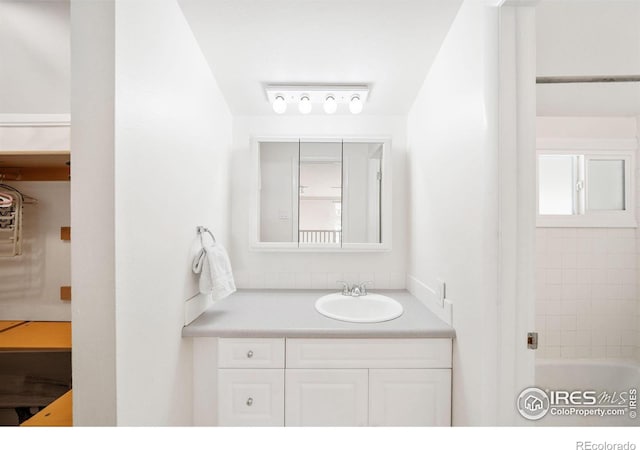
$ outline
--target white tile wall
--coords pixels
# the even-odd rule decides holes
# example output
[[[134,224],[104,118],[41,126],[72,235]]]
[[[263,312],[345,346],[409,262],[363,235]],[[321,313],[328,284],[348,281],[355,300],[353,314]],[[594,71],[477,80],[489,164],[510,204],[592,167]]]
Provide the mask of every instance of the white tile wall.
[[[249,272],[241,270],[234,270],[234,278],[238,288],[263,289],[333,289],[338,290],[342,288],[338,281],[343,280],[353,283],[370,281],[369,288],[374,289],[405,289],[405,272],[368,272],[364,273],[354,272],[337,273],[331,272]]]
[[[640,357],[638,346],[640,339],[639,328],[640,324],[638,294],[638,256],[640,248],[635,229],[575,228],[537,228],[536,233],[537,240],[536,269],[536,327],[539,333],[538,358],[627,358]]]

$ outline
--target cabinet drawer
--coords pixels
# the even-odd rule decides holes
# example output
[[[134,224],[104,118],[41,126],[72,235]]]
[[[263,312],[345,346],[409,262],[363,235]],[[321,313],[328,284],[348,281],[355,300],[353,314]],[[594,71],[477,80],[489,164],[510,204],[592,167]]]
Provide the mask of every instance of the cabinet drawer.
[[[284,369],[218,369],[218,418],[220,426],[284,426]]]
[[[406,339],[287,339],[286,354],[288,368],[451,368],[451,339]]]
[[[221,338],[218,342],[218,367],[223,368],[284,368],[285,353],[284,350],[284,339],[280,338],[274,339],[231,339]]]

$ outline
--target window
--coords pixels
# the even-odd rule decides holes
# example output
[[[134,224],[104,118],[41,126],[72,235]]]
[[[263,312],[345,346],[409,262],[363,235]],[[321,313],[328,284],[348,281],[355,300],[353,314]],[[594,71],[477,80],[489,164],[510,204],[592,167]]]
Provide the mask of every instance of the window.
[[[578,174],[578,156],[572,155],[540,155],[538,159],[539,182],[539,213],[542,215],[572,215],[576,213],[577,207],[577,191],[576,186]]]
[[[589,150],[581,151],[559,150],[539,150],[537,157],[537,197],[538,203],[537,226],[544,227],[635,227],[635,205],[633,201],[633,151],[603,151]]]

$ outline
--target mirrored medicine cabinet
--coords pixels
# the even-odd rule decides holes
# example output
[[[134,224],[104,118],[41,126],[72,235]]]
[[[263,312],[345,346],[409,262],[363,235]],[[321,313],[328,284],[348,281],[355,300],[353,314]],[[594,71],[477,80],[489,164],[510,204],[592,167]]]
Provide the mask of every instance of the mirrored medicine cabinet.
[[[253,197],[255,216],[251,242],[253,250],[278,251],[386,251],[391,249],[391,142],[387,139],[352,138],[348,139],[304,138],[255,138],[252,143],[253,159],[256,167]]]

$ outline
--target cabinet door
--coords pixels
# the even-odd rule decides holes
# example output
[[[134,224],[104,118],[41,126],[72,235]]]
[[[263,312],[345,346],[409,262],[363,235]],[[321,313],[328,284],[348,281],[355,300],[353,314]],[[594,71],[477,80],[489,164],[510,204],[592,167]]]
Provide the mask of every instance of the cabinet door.
[[[371,369],[369,376],[370,426],[451,426],[451,369]]]
[[[368,369],[287,369],[285,384],[286,400],[285,398],[286,410],[285,422],[287,426],[366,426],[368,422],[368,394],[367,389]]]
[[[284,426],[284,369],[218,369],[218,420],[220,426]]]

